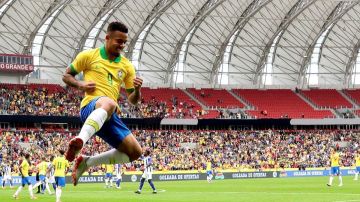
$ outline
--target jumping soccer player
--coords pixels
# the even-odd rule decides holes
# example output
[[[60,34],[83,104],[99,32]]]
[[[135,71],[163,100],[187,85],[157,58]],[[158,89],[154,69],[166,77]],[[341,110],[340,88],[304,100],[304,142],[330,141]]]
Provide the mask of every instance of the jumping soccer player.
[[[77,185],[78,179],[89,167],[104,164],[126,163],[136,160],[141,156],[142,150],[140,145],[119,117],[120,109],[116,101],[120,95],[120,87],[124,84],[128,97],[129,102],[136,105],[141,97],[140,89],[142,84],[142,79],[136,76],[134,67],[129,60],[119,53],[123,50],[128,39],[128,29],[123,23],[117,22],[113,22],[108,25],[105,41],[105,45],[99,48],[87,50],[80,53],[68,67],[63,77],[63,81],[68,85],[79,89],[85,91],[85,96],[81,103],[81,119],[84,123],[79,135],[70,141],[68,149],[65,156],[68,161],[72,162],[80,151],[85,143],[95,134],[99,136],[114,148],[108,151],[94,156],[88,157],[80,155],[76,160],[72,176],[74,185]],[[78,81],[74,76],[83,71],[84,81]]]

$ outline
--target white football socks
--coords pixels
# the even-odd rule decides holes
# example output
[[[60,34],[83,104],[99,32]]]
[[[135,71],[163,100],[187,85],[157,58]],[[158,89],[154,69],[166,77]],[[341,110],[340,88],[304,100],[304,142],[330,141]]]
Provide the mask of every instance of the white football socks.
[[[49,184],[47,183],[44,185],[46,186],[46,190],[47,190],[49,194],[52,194],[51,189],[50,191]]]
[[[56,201],[60,201],[60,199],[62,191],[61,189],[57,188],[56,191]]]
[[[18,194],[22,191],[23,187],[21,186],[19,186],[19,187],[15,193],[15,194],[13,195],[18,196]]]
[[[33,189],[35,189],[43,183],[40,181],[36,183],[33,187]]]
[[[130,162],[130,159],[128,155],[115,149],[112,149],[110,150],[91,157],[86,161],[87,166],[90,167],[103,164],[112,164],[121,163],[121,164]]]
[[[101,109],[103,108],[100,108],[96,109],[89,115],[84,124],[78,136],[78,137],[82,139],[84,144],[98,131],[100,130],[106,120],[108,115],[106,111],[107,110]]]
[[[28,189],[30,194],[30,197],[33,198],[34,197],[33,194],[32,185],[29,185]]]

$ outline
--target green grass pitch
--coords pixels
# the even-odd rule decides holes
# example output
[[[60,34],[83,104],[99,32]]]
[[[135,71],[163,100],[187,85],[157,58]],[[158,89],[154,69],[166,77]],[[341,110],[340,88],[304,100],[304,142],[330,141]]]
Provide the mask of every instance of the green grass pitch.
[[[139,183],[126,182],[122,184],[122,189],[120,190],[113,188],[108,189],[104,188],[104,184],[79,184],[76,188],[68,184],[65,188],[62,195],[62,202],[120,202],[124,201],[128,202],[139,201],[158,202],[163,201],[179,202],[200,201],[208,202],[229,201],[256,201],[287,202],[291,201],[298,202],[310,201],[313,202],[317,201],[336,202],[360,202],[360,181],[353,181],[351,176],[347,177],[343,177],[344,187],[337,187],[337,178],[334,179],[334,185],[331,187],[327,187],[328,177],[287,178],[267,179],[216,180],[209,184],[205,181],[183,181],[161,182],[154,182],[159,192],[158,194],[152,194],[149,184],[145,182],[142,194],[138,195],[134,193],[137,189]],[[16,188],[10,189],[7,186],[5,190],[0,190],[0,202],[6,202],[15,201],[24,202],[30,201],[27,187],[21,192],[19,200],[14,200],[12,196]],[[35,201],[44,202],[55,202],[55,195],[43,195],[35,194],[39,198]]]

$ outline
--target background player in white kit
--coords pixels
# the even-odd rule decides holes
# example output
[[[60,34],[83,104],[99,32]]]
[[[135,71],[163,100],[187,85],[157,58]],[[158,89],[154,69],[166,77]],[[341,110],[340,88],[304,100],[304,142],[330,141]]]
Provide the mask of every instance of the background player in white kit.
[[[10,188],[13,188],[12,176],[11,165],[10,161],[4,161],[3,165],[1,165],[1,170],[3,178],[2,179],[2,189],[5,189],[5,185],[8,180],[10,184]]]
[[[140,184],[139,189],[134,193],[140,194],[145,181],[146,180],[148,181],[150,185],[153,190],[153,193],[156,194],[157,192],[155,187],[152,181],[152,174],[153,170],[152,163],[152,159],[150,155],[150,150],[146,150],[144,154],[143,160],[144,168],[143,174],[141,180],[140,179]]]
[[[120,185],[122,180],[122,176],[124,173],[123,169],[125,168],[120,164],[115,164],[114,166],[116,178],[117,178],[116,184],[116,188],[119,189],[121,189],[121,185]]]
[[[54,174],[55,170],[53,164],[51,163],[49,163],[46,174],[45,182],[46,184],[45,183],[46,188],[50,195],[53,193],[50,191],[49,184],[51,184],[55,192],[56,190],[56,183]],[[54,156],[51,156],[50,158],[50,162],[53,162],[54,158]]]

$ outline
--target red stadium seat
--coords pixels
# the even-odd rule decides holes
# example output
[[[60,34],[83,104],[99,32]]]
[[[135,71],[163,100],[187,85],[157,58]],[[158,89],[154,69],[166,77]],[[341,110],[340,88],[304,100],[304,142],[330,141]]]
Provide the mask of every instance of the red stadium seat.
[[[250,116],[258,118],[319,118],[334,117],[331,111],[327,110],[315,110],[292,91],[287,89],[275,90],[263,90],[241,89],[234,89],[233,92],[240,96],[250,104],[255,107],[255,110],[248,110],[246,111]]]

